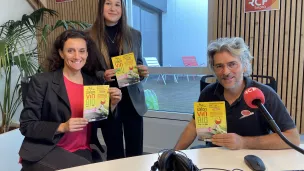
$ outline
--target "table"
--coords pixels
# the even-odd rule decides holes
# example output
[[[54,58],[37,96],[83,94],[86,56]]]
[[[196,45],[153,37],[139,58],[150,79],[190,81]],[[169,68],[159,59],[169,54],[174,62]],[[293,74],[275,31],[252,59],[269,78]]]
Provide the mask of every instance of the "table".
[[[260,157],[263,161],[266,167],[266,170],[272,171],[285,170],[304,170],[304,155],[292,149],[282,150],[231,150],[221,147],[216,148],[210,148],[200,149],[186,150],[182,151],[200,168],[208,168],[213,167],[233,170],[232,169],[236,168],[241,169],[245,171],[250,171],[249,167],[245,164],[244,160],[244,156],[251,154]],[[150,154],[146,155],[115,160],[103,162],[81,166],[62,170],[60,171],[150,171],[151,167],[158,158],[158,154]],[[300,148],[304,148],[304,144],[302,144]]]

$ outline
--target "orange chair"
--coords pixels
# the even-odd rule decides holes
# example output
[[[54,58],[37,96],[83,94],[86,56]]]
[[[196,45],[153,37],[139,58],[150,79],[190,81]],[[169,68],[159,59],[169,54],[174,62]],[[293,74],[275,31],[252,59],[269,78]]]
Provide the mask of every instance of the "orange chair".
[[[199,66],[198,64],[195,56],[183,56],[182,59],[183,63],[185,67],[199,67]],[[187,74],[187,79],[189,83],[189,77]],[[194,81],[195,80],[195,76],[193,76]]]

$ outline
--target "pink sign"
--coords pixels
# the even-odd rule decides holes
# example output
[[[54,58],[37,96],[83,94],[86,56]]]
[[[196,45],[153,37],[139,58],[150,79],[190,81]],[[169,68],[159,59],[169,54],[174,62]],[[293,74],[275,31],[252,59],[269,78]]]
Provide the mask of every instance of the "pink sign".
[[[280,8],[280,0],[245,0],[244,3],[244,13],[249,12],[266,11],[275,10],[279,10]]]

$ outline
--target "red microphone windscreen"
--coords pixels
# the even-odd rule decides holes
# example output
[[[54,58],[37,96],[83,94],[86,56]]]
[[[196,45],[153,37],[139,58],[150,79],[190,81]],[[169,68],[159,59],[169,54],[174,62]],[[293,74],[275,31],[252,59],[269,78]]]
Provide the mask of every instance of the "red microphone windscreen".
[[[246,89],[244,93],[244,98],[245,102],[249,107],[253,108],[257,108],[259,107],[251,103],[253,102],[253,101],[257,99],[261,101],[262,104],[266,103],[265,102],[265,98],[263,92],[259,89],[255,87],[250,87]]]

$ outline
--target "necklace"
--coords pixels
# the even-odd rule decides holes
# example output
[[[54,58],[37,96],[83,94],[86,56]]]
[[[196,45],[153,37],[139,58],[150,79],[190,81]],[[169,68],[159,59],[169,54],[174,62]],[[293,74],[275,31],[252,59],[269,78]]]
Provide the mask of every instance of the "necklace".
[[[113,41],[107,33],[106,34],[107,36],[112,43],[115,43],[115,39],[117,35],[117,32],[119,31],[116,31],[115,35],[113,39]]]

